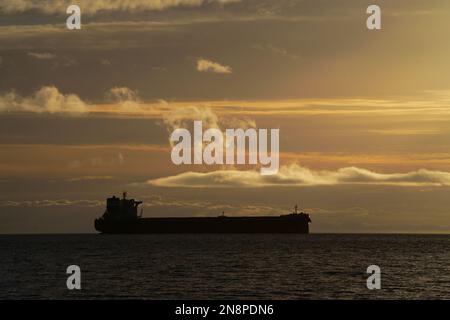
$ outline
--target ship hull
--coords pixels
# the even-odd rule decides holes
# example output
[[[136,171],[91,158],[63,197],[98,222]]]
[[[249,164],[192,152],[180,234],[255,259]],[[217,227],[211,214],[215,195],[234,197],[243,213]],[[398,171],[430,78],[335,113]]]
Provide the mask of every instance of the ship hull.
[[[203,217],[181,218],[142,218],[131,221],[112,222],[101,219],[95,220],[95,229],[101,233],[112,234],[141,234],[184,233],[290,233],[305,234],[309,233],[309,218],[305,218],[300,216],[280,216],[278,217]]]

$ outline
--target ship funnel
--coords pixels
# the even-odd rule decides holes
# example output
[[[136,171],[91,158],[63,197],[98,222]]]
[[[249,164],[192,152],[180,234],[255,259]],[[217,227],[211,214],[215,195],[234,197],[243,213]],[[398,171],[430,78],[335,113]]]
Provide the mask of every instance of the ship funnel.
[[[123,193],[123,199],[125,200],[127,196],[127,192],[125,190]]]

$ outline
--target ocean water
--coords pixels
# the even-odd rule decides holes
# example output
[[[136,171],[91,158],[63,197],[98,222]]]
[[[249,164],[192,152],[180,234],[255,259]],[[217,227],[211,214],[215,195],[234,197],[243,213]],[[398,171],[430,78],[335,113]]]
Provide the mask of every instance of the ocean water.
[[[450,299],[450,235],[347,235],[325,234],[295,235],[213,235],[93,235],[0,235],[0,299],[166,299],[377,299]],[[381,290],[368,290],[366,286],[366,268],[374,263],[381,268]],[[81,290],[68,290],[66,286],[66,267],[73,264],[81,268]]]

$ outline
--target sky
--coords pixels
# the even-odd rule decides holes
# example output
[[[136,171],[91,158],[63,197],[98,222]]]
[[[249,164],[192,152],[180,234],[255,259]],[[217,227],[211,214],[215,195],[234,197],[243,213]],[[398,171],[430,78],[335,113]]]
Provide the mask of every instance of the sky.
[[[1,0],[0,10],[0,233],[39,233],[94,232],[93,220],[103,214],[106,198],[127,191],[130,197],[144,201],[144,216],[218,216],[224,211],[226,215],[276,215],[289,213],[296,203],[312,217],[311,232],[388,233],[450,233],[450,41],[450,2],[443,0],[411,1],[237,0],[78,0]],[[275,128],[280,130],[280,170],[276,176],[261,176],[257,167],[249,165],[174,165],[171,160],[170,134],[175,128],[192,127],[193,120],[201,120],[211,128]],[[72,3],[81,7],[82,30],[67,30],[66,9]],[[382,30],[366,29],[367,7],[371,4],[380,5],[382,17]]]

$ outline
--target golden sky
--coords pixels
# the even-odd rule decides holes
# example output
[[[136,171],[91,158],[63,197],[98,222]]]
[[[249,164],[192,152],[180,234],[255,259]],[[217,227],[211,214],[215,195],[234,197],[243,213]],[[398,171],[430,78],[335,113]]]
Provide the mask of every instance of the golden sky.
[[[359,1],[230,0],[128,1],[79,1],[82,13],[82,30],[67,30],[65,9],[71,1],[57,0],[2,0],[0,4],[0,209],[0,233],[45,232],[93,232],[93,218],[102,214],[104,198],[127,190],[131,196],[145,201],[145,216],[217,215],[224,211],[229,215],[286,214],[296,203],[312,215],[312,232],[450,232],[450,125],[450,41],[450,5],[448,1],[377,1],[382,11],[382,31],[366,30],[366,3]],[[191,125],[195,119],[220,128],[280,128],[280,173],[273,177],[263,177],[253,166],[176,166],[171,163],[169,136],[174,127]]]

